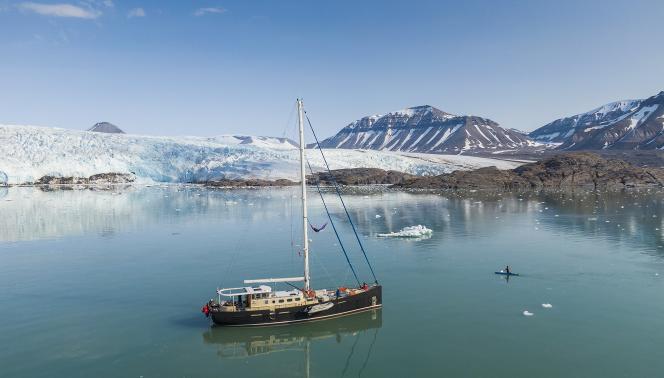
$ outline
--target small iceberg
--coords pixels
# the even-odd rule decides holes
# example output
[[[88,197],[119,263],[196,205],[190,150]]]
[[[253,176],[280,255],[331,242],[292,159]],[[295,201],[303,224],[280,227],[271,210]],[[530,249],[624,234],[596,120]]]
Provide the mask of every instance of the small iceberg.
[[[528,310],[524,310],[526,311],[523,311],[523,315],[529,317],[534,315],[534,313],[528,311]]]
[[[379,237],[388,237],[411,238],[426,238],[431,237],[433,231],[425,226],[421,225],[417,225],[415,226],[403,227],[400,231],[396,232],[384,233],[378,234]]]
[[[549,309],[553,307],[552,304],[548,303],[543,303],[541,306],[544,308]]]

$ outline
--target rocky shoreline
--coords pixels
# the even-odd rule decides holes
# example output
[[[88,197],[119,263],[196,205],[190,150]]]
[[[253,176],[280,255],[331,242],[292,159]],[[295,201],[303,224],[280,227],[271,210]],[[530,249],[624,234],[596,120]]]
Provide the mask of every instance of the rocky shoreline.
[[[494,167],[483,168],[471,171],[458,171],[448,174],[433,176],[412,178],[403,183],[393,185],[393,188],[410,189],[457,190],[493,190],[504,191],[545,190],[570,190],[574,189],[591,190],[606,190],[611,191],[633,189],[660,188],[664,187],[664,168],[638,167],[624,161],[616,159],[606,159],[594,153],[568,153],[554,156],[510,170],[499,170]]]
[[[434,176],[418,176],[396,171],[388,171],[376,168],[358,168],[334,170],[330,173],[320,172],[307,176],[308,185],[330,186],[335,183],[349,187],[382,187],[383,189],[417,191],[528,191],[551,190],[586,190],[609,191],[664,188],[664,168],[652,167],[639,167],[619,159],[606,158],[594,153],[565,153],[544,158],[536,162],[526,164],[511,170],[500,170],[494,167],[489,167],[468,171],[455,171],[451,173]],[[132,174],[112,173],[92,175],[86,178],[45,176],[34,182],[26,185],[54,188],[61,187],[127,185],[135,184],[135,178]],[[210,181],[185,183],[216,188],[249,188],[297,186],[300,182],[284,179],[271,180],[257,179],[222,179]]]
[[[389,171],[376,168],[353,168],[349,169],[344,169],[332,170],[331,173],[325,172],[318,172],[307,176],[307,181],[308,185],[332,186],[335,182],[340,185],[347,186],[390,185],[405,183],[406,181],[417,177],[417,176],[401,172],[389,170]],[[199,184],[212,187],[275,187],[292,186],[299,185],[301,182],[284,179],[270,180],[256,179],[222,179],[213,181],[195,182]]]
[[[551,190],[582,190],[613,191],[637,189],[649,189],[664,188],[664,169],[655,167],[639,167],[619,159],[606,158],[594,153],[566,153],[548,157],[536,162],[527,164],[511,170],[500,170],[494,167],[488,167],[470,171],[455,171],[451,173],[434,176],[417,176],[395,171],[361,168],[334,170],[330,173],[324,172],[307,176],[307,182],[312,185],[318,183],[323,186],[333,185],[334,181],[343,186],[382,186],[395,190],[460,191],[528,191]],[[223,180],[203,183],[208,186],[221,187],[253,187],[298,185],[298,182],[287,180],[268,181],[264,180]]]
[[[97,174],[87,177],[66,177],[44,176],[35,182],[33,183],[29,183],[26,185],[93,185],[116,184],[127,184],[135,182],[135,176],[131,174],[117,173],[100,173],[102,174]]]

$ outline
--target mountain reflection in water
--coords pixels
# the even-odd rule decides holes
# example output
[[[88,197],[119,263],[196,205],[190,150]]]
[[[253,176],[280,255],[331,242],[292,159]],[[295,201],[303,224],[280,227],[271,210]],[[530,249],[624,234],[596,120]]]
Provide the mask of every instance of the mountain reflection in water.
[[[364,235],[372,237],[379,233],[397,231],[405,227],[419,224],[426,217],[428,227],[439,233],[449,231],[451,237],[474,237],[480,230],[498,232],[511,226],[501,222],[501,217],[512,214],[529,214],[532,218],[532,229],[546,228],[552,231],[569,233],[580,237],[607,236],[616,240],[631,240],[641,244],[654,254],[664,252],[664,201],[664,195],[658,191],[604,193],[586,192],[533,193],[449,193],[437,194],[373,191],[350,189],[346,201],[353,217],[363,228]],[[38,188],[0,188],[0,241],[14,241],[59,238],[92,233],[110,238],[120,231],[139,231],[147,225],[159,223],[185,223],[203,216],[212,216],[216,218],[243,217],[260,222],[282,217],[289,218],[297,205],[295,188],[225,190],[204,188],[199,186],[164,185],[152,187],[126,187],[108,191],[74,190],[43,191]],[[343,224],[347,222],[342,210],[334,201],[330,201],[332,214],[336,222]],[[312,219],[322,219],[320,204],[312,201]]]
[[[416,193],[350,188],[344,197],[384,291],[384,309],[310,324],[263,328],[212,328],[199,310],[218,286],[240,285],[243,279],[299,274],[302,264],[297,245],[299,188],[213,189],[190,185],[164,186],[116,188],[109,191],[77,190],[42,191],[38,188],[0,188],[0,345],[0,373],[2,377],[166,376],[401,377],[438,376],[557,377],[569,375],[588,377],[660,377],[664,363],[657,352],[664,343],[664,320],[663,197],[661,191],[617,193]],[[321,288],[352,284],[352,275],[330,227],[311,235],[312,274]],[[419,224],[434,230],[430,239],[380,238],[376,235]],[[337,229],[352,240],[352,231],[332,192],[326,192]],[[309,218],[314,225],[327,221],[319,198],[312,196]],[[348,250],[362,280],[370,276],[359,250]],[[521,276],[506,281],[493,273],[507,265]]]

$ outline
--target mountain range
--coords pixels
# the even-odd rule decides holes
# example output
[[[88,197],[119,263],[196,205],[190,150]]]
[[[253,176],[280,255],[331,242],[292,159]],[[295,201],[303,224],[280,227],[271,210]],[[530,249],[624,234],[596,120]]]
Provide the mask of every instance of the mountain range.
[[[320,146],[327,148],[385,150],[394,151],[449,154],[490,152],[497,153],[510,151],[523,152],[548,149],[555,150],[590,150],[611,149],[618,150],[641,149],[659,149],[664,147],[664,91],[647,99],[615,101],[584,113],[557,119],[529,133],[502,127],[497,123],[487,118],[470,115],[459,116],[448,113],[428,105],[412,107],[382,115],[366,116],[349,124],[335,135],[322,141]]]
[[[642,100],[626,100],[614,102],[601,106],[588,112],[556,120],[530,133],[529,136],[537,141],[555,144],[558,150],[587,150],[610,149],[618,150],[637,149],[659,149],[664,147],[664,91],[656,95]]]

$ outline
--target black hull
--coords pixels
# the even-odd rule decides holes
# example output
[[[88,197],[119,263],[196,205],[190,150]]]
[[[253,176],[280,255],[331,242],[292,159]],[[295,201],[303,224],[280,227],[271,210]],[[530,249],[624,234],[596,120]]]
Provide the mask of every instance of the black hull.
[[[308,305],[278,309],[274,311],[266,310],[226,312],[214,309],[210,312],[210,316],[214,324],[221,326],[262,326],[281,325],[329,319],[378,308],[382,307],[382,288],[379,284],[369,288],[367,291],[360,293],[335,299],[323,303],[333,303],[330,308],[314,313],[307,312],[313,305]]]

